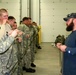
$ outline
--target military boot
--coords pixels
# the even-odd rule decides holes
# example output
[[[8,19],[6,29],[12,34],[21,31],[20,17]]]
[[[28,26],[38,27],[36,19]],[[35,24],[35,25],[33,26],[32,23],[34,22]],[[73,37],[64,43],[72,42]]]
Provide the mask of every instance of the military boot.
[[[35,67],[37,66],[33,63],[31,63],[31,67]]]
[[[26,72],[35,73],[37,71],[34,69],[30,68],[26,68]]]

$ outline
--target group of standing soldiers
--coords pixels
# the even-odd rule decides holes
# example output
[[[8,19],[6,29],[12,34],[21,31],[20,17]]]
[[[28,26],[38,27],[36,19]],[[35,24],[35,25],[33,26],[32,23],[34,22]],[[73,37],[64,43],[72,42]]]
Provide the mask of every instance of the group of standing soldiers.
[[[24,17],[21,22],[21,24],[17,27],[16,19],[12,16],[9,16],[8,18],[8,13],[6,9],[0,9],[0,68],[1,66],[0,71],[0,75],[23,75],[23,71],[24,71],[28,72],[33,73],[37,71],[33,68],[31,67],[36,67],[35,63],[34,65],[35,55],[36,51],[37,53],[37,48],[40,49],[41,49],[40,44],[39,46],[39,42],[38,38],[39,39],[38,35],[39,29],[36,23],[31,21],[31,18],[27,17]]]
[[[25,33],[23,35],[22,37],[23,39],[22,45],[23,51],[22,55],[25,55],[23,59],[24,59],[23,62],[23,70],[26,70],[26,72],[30,72],[34,73],[35,71],[36,70],[30,67],[36,67],[36,65],[34,63],[35,54],[36,50],[36,43],[37,39],[36,38],[38,35],[38,31],[37,27],[38,29],[37,24],[32,24],[31,20],[32,19],[28,17],[24,17],[22,20],[21,25],[17,28]],[[34,22],[33,21],[33,23],[34,23]],[[20,46],[19,45],[19,47],[20,47]]]

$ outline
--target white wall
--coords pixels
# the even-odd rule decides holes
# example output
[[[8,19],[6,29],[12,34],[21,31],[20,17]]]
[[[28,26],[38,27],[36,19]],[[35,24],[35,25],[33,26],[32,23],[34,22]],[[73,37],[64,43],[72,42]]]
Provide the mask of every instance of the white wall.
[[[4,8],[8,10],[9,15],[10,17],[10,15],[15,17],[18,24],[18,26],[20,21],[23,17],[28,16],[29,16],[29,5],[28,7],[29,2],[28,1],[30,0],[0,0],[0,8]],[[21,2],[21,3],[20,4],[20,2]]]
[[[14,16],[16,19],[18,23],[20,20],[20,0],[0,0],[0,8],[4,8],[8,10],[9,16]]]
[[[31,16],[33,21],[37,22],[38,26],[39,24],[39,0],[31,0]]]
[[[22,1],[22,5],[21,3],[22,7],[21,12],[22,10],[21,16],[22,14],[21,18],[25,17],[26,15],[26,17],[29,16],[29,0],[20,0]]]
[[[65,29],[66,26],[64,21],[63,20],[64,16],[65,18],[67,14],[72,12],[76,12],[76,7],[75,9],[76,5],[76,0],[41,0],[41,20],[42,34],[42,42],[54,42],[56,36],[59,34],[67,36],[68,34]]]
[[[67,14],[72,12],[76,12],[76,7],[75,9],[76,5],[76,0],[35,0],[31,0],[31,13],[32,20],[37,22],[39,26],[39,22],[41,26],[42,31],[41,29],[42,41],[43,42],[54,42],[56,36],[59,34],[67,36],[68,34],[69,33],[65,31],[65,21],[64,23],[63,19]],[[30,0],[0,0],[0,8],[6,8],[8,10],[9,14],[10,15],[14,16],[16,19],[18,23],[19,23],[19,22],[23,17],[28,16],[29,16],[29,12],[30,14],[29,9],[30,11],[29,6],[29,2]],[[22,3],[20,6],[20,2]],[[40,5],[39,2],[40,1]]]

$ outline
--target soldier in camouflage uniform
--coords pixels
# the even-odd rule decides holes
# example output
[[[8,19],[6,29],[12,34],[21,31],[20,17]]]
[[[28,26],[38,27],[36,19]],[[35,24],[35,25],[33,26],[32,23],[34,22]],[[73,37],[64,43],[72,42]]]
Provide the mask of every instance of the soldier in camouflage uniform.
[[[36,37],[36,47],[39,49],[41,49],[41,47],[39,43],[39,36],[38,32],[40,31],[39,27],[38,27],[36,22],[32,22],[32,23],[36,29],[36,34],[37,32]]]
[[[36,23],[34,22],[32,22],[32,26],[33,25],[35,31],[34,40],[35,48],[34,46],[35,50],[35,54],[36,53],[38,48],[40,47],[38,47],[39,45],[39,40],[38,35],[39,29]]]
[[[30,42],[30,31],[29,26],[28,17],[24,17],[22,20],[22,22],[20,26],[17,28],[25,33],[25,36],[23,38],[23,55],[26,55],[24,56],[23,65],[23,70],[25,70],[27,72],[34,73],[35,71],[35,70],[31,68],[31,55]]]
[[[19,30],[17,30],[17,29],[12,31],[11,29],[10,31],[9,25],[6,25],[6,22],[8,18],[8,13],[6,9],[0,9],[0,75],[12,75],[10,73],[12,66],[12,62],[13,64],[12,59],[13,55],[11,54],[13,53],[12,48],[10,51],[11,45],[13,42],[15,38],[19,32]],[[9,59],[10,59],[10,60],[9,61]]]
[[[15,40],[12,45],[13,55],[13,61],[15,62],[12,63],[13,67],[11,72],[12,74],[13,75],[23,75],[21,64],[22,64],[21,62],[21,58],[20,60],[21,56],[21,52],[23,52],[21,50],[23,49],[19,48],[21,44],[20,44],[19,40],[21,40],[21,37],[18,37],[19,35],[15,38]],[[8,19],[7,23],[9,24],[12,30],[18,29],[17,28],[17,24],[15,18],[13,16],[9,16]],[[17,39],[17,40],[16,41],[16,39]]]
[[[28,21],[29,23],[30,35],[30,43],[31,55],[31,67],[36,67],[35,63],[34,65],[35,55],[35,41],[36,37],[35,39],[36,33],[34,26],[32,24],[31,19],[30,17]]]
[[[19,34],[16,38],[16,39],[13,44],[14,54],[15,61],[14,59],[15,63],[17,63],[17,65],[15,66],[17,70],[17,75],[23,75],[22,66],[22,51],[23,53],[22,48],[22,35],[19,36]],[[17,28],[17,23],[15,21],[14,24],[12,26],[12,30],[18,29]],[[17,58],[17,59],[16,60],[16,58]],[[17,69],[17,67],[18,67],[18,68]],[[16,70],[15,69],[15,71],[16,71]],[[14,73],[15,75],[15,72]]]

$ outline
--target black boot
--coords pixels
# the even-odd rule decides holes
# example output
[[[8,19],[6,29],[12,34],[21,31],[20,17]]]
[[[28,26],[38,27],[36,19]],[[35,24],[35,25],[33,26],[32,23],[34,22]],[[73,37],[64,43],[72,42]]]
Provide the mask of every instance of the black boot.
[[[41,46],[38,46],[38,49],[42,49]]]
[[[40,45],[36,45],[36,46],[38,49],[42,49]]]
[[[26,68],[26,72],[35,73],[37,71],[34,69],[30,68]]]
[[[33,63],[31,63],[31,67],[35,67],[37,66]]]
[[[24,70],[26,70],[26,67],[24,66],[21,68]]]

